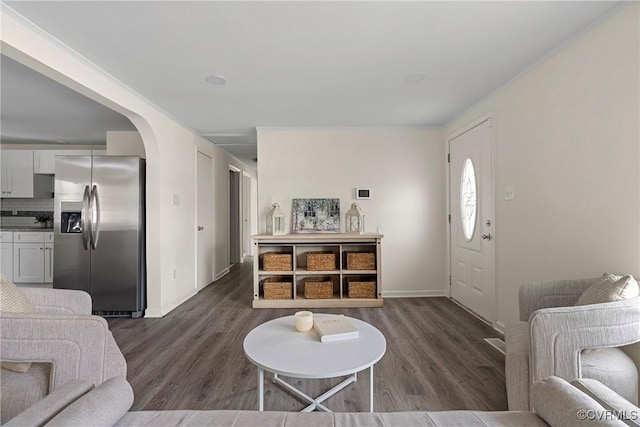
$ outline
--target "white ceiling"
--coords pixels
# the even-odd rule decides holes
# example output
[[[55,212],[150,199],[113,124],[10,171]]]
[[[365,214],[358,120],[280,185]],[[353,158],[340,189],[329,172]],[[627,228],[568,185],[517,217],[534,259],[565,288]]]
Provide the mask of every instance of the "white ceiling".
[[[247,148],[255,144],[255,126],[437,126],[445,124],[531,66],[606,14],[620,3],[608,1],[420,2],[345,2],[303,1],[293,2],[195,1],[6,1],[10,7],[190,127],[225,149],[244,143],[235,150],[251,157]],[[228,84],[215,87],[204,80],[210,73],[225,76]],[[421,72],[426,78],[413,84],[405,81],[406,75]]]
[[[106,141],[106,132],[110,130],[136,130],[135,126],[125,117],[78,93],[20,64],[5,56],[0,56],[0,108],[1,113],[0,136],[2,143],[13,144],[35,143],[40,144],[57,144],[61,142],[67,144],[104,145]]]

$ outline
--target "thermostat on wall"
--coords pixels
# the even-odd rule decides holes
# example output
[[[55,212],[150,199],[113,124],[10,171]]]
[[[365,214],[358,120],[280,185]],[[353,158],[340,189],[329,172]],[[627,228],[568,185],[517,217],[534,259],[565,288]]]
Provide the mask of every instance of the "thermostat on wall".
[[[356,190],[356,199],[370,199],[371,197],[371,191],[370,189],[358,188]]]

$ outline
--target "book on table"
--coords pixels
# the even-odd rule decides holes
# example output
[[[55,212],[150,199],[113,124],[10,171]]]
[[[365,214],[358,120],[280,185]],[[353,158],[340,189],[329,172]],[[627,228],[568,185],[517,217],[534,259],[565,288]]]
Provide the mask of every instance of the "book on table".
[[[313,328],[320,339],[321,342],[326,342],[350,339],[358,338],[359,334],[358,330],[348,319],[341,315],[334,316],[328,316],[318,317],[314,319]]]

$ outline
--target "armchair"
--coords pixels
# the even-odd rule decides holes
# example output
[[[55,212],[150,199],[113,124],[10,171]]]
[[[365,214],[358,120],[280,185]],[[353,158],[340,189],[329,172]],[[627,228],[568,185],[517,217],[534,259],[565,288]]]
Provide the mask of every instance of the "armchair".
[[[4,423],[37,402],[69,381],[80,379],[99,384],[112,377],[126,377],[126,362],[103,318],[91,315],[91,300],[89,295],[81,291],[33,288],[21,288],[36,310],[34,314],[0,312],[0,353],[2,361],[19,362],[34,362],[26,373],[15,372],[2,368],[0,380],[0,422]]]
[[[600,278],[589,279],[535,282],[525,284],[520,288],[519,297],[520,322],[508,325],[505,332],[506,353],[505,358],[505,372],[509,410],[531,410],[530,387],[536,381],[552,375],[568,380],[576,378],[594,378],[632,402],[637,401],[638,371],[632,359],[618,347],[640,342],[640,297],[615,302],[578,306],[574,305],[582,293]]]

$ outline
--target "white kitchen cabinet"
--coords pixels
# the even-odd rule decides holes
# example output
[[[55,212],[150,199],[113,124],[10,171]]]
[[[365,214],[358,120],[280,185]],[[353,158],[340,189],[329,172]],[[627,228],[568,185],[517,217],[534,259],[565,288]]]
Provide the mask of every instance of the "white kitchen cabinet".
[[[92,150],[63,150],[63,155],[85,155],[89,156],[92,155]]]
[[[13,281],[13,242],[2,242],[0,245],[0,271],[8,280]]]
[[[55,174],[55,157],[64,153],[62,150],[34,150],[34,173],[39,174]]]
[[[105,149],[95,149],[91,150],[65,150],[61,151],[61,154],[66,155],[107,155],[107,150]]]
[[[53,261],[54,251],[54,247],[53,243],[44,243],[44,283],[53,283],[53,268],[54,264]]]
[[[44,262],[45,258],[44,243],[18,243],[14,242],[13,247],[13,273],[14,277],[13,281],[16,283],[44,283]]]
[[[2,231],[0,234],[0,272],[8,279],[12,281],[13,279],[13,232],[9,231]]]
[[[53,261],[54,251],[52,239],[53,233],[47,232],[15,232],[13,246],[13,281],[16,283],[53,283]]]
[[[34,198],[34,185],[33,150],[2,150],[0,154],[1,158],[0,187],[1,192],[0,196],[4,198]]]

